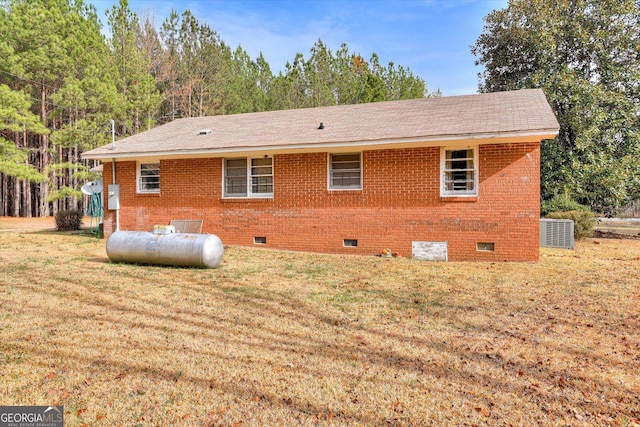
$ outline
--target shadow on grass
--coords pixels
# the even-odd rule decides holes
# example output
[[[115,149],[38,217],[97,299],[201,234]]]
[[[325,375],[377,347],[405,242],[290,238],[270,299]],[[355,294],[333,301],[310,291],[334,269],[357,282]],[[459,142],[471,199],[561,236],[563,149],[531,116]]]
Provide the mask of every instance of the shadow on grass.
[[[247,274],[233,278],[230,269],[204,270],[112,264],[107,259],[91,258],[90,262],[105,265],[91,282],[55,269],[37,284],[25,278],[37,277],[37,267],[24,272],[23,281],[15,284],[37,298],[54,298],[61,303],[40,320],[48,330],[65,330],[74,325],[85,325],[89,330],[102,323],[102,328],[122,332],[119,338],[95,332],[98,342],[36,346],[26,341],[6,341],[0,347],[11,346],[27,354],[39,354],[44,361],[61,359],[107,371],[114,380],[121,374],[151,376],[168,383],[187,382],[204,391],[214,389],[247,401],[256,397],[275,407],[284,407],[300,415],[311,416],[328,411],[326,402],[280,393],[250,377],[252,371],[261,372],[277,368],[289,375],[298,374],[313,386],[319,377],[341,376],[332,369],[354,374],[345,378],[346,388],[357,389],[363,381],[378,389],[389,387],[390,377],[408,375],[418,380],[414,387],[422,393],[436,394],[442,392],[481,407],[483,396],[506,399],[514,395],[538,411],[533,419],[543,424],[573,417],[572,410],[616,416],[620,403],[631,408],[638,401],[629,385],[588,376],[563,364],[554,365],[553,360],[525,361],[500,353],[507,346],[521,346],[523,351],[535,351],[553,358],[581,363],[581,357],[604,369],[628,371],[634,366],[619,366],[619,356],[601,357],[589,351],[578,351],[559,338],[535,339],[530,331],[509,330],[509,311],[517,313],[519,324],[542,324],[538,311],[517,312],[515,307],[509,308],[497,318],[484,317],[479,325],[466,322],[461,307],[448,304],[456,290],[440,293],[437,319],[433,313],[422,314],[437,331],[410,329],[406,332],[364,320],[344,306],[324,306],[309,299],[307,294],[260,288],[258,284],[246,283]],[[143,357],[136,359],[127,358],[128,346],[143,345],[145,353],[166,355],[168,360],[180,360],[178,355],[189,354],[216,364],[233,365],[244,379],[232,375],[213,379],[186,372],[178,376],[176,368],[151,363]],[[407,293],[384,292],[367,296],[380,299],[394,307],[399,317],[416,314],[407,305]],[[394,421],[376,418],[348,404],[341,404],[338,418],[346,422],[374,423]],[[137,343],[127,341],[126,331],[139,331],[146,341]],[[578,330],[583,326],[573,320],[556,319]],[[597,390],[604,398],[593,397],[591,390]],[[200,349],[189,345],[193,342],[204,343]],[[188,302],[202,298],[200,306]],[[447,384],[447,390],[438,390],[440,384]],[[372,374],[367,374],[362,366],[370,367]],[[160,290],[160,299],[151,290]],[[94,357],[80,354],[81,349]],[[51,369],[44,362],[42,369]],[[165,339],[171,333],[173,340]]]
[[[43,229],[44,230],[33,230],[11,231],[15,233],[28,234],[38,235],[55,236],[87,237],[91,237],[99,240],[104,240],[106,243],[106,239],[102,238],[98,234],[91,232],[89,229],[71,230]]]

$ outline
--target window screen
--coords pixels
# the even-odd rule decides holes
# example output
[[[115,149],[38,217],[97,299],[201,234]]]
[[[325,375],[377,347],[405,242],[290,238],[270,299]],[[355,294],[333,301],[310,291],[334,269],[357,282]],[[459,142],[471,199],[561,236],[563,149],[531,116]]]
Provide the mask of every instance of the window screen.
[[[361,178],[361,158],[360,154],[332,154],[330,158],[330,183],[329,187],[332,189],[362,189]]]

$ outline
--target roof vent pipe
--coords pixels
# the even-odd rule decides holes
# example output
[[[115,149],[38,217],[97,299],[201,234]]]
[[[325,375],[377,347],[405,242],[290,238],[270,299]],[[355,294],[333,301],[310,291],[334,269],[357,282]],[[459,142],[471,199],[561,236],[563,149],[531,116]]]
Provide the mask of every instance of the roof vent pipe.
[[[112,141],[111,150],[115,149],[115,122],[112,118],[110,121],[111,125]]]
[[[323,122],[320,122],[320,124],[318,128],[316,129],[322,130],[320,129],[324,129],[325,126],[324,126]]]

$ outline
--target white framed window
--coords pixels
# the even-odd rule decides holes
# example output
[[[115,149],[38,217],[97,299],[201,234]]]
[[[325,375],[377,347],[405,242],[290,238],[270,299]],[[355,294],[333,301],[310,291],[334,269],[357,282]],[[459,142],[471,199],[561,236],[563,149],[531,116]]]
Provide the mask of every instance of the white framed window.
[[[350,153],[348,154],[329,154],[329,189],[348,190],[362,190],[362,166],[360,153]]]
[[[137,174],[137,188],[139,193],[160,193],[160,162],[156,163],[138,163]]]
[[[262,157],[260,158],[235,158],[223,159],[224,164],[223,181],[224,197],[232,198],[239,197],[273,197],[273,157]]]
[[[477,147],[453,148],[445,147],[441,149],[441,196],[477,196],[478,192],[478,176]]]

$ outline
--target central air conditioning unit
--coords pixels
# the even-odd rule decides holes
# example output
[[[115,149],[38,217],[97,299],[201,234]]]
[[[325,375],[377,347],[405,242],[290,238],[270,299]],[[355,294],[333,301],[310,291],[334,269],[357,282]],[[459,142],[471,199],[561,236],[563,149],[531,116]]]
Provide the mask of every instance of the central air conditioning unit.
[[[574,221],[569,219],[543,219],[540,220],[540,247],[546,247],[572,249],[574,248]]]

